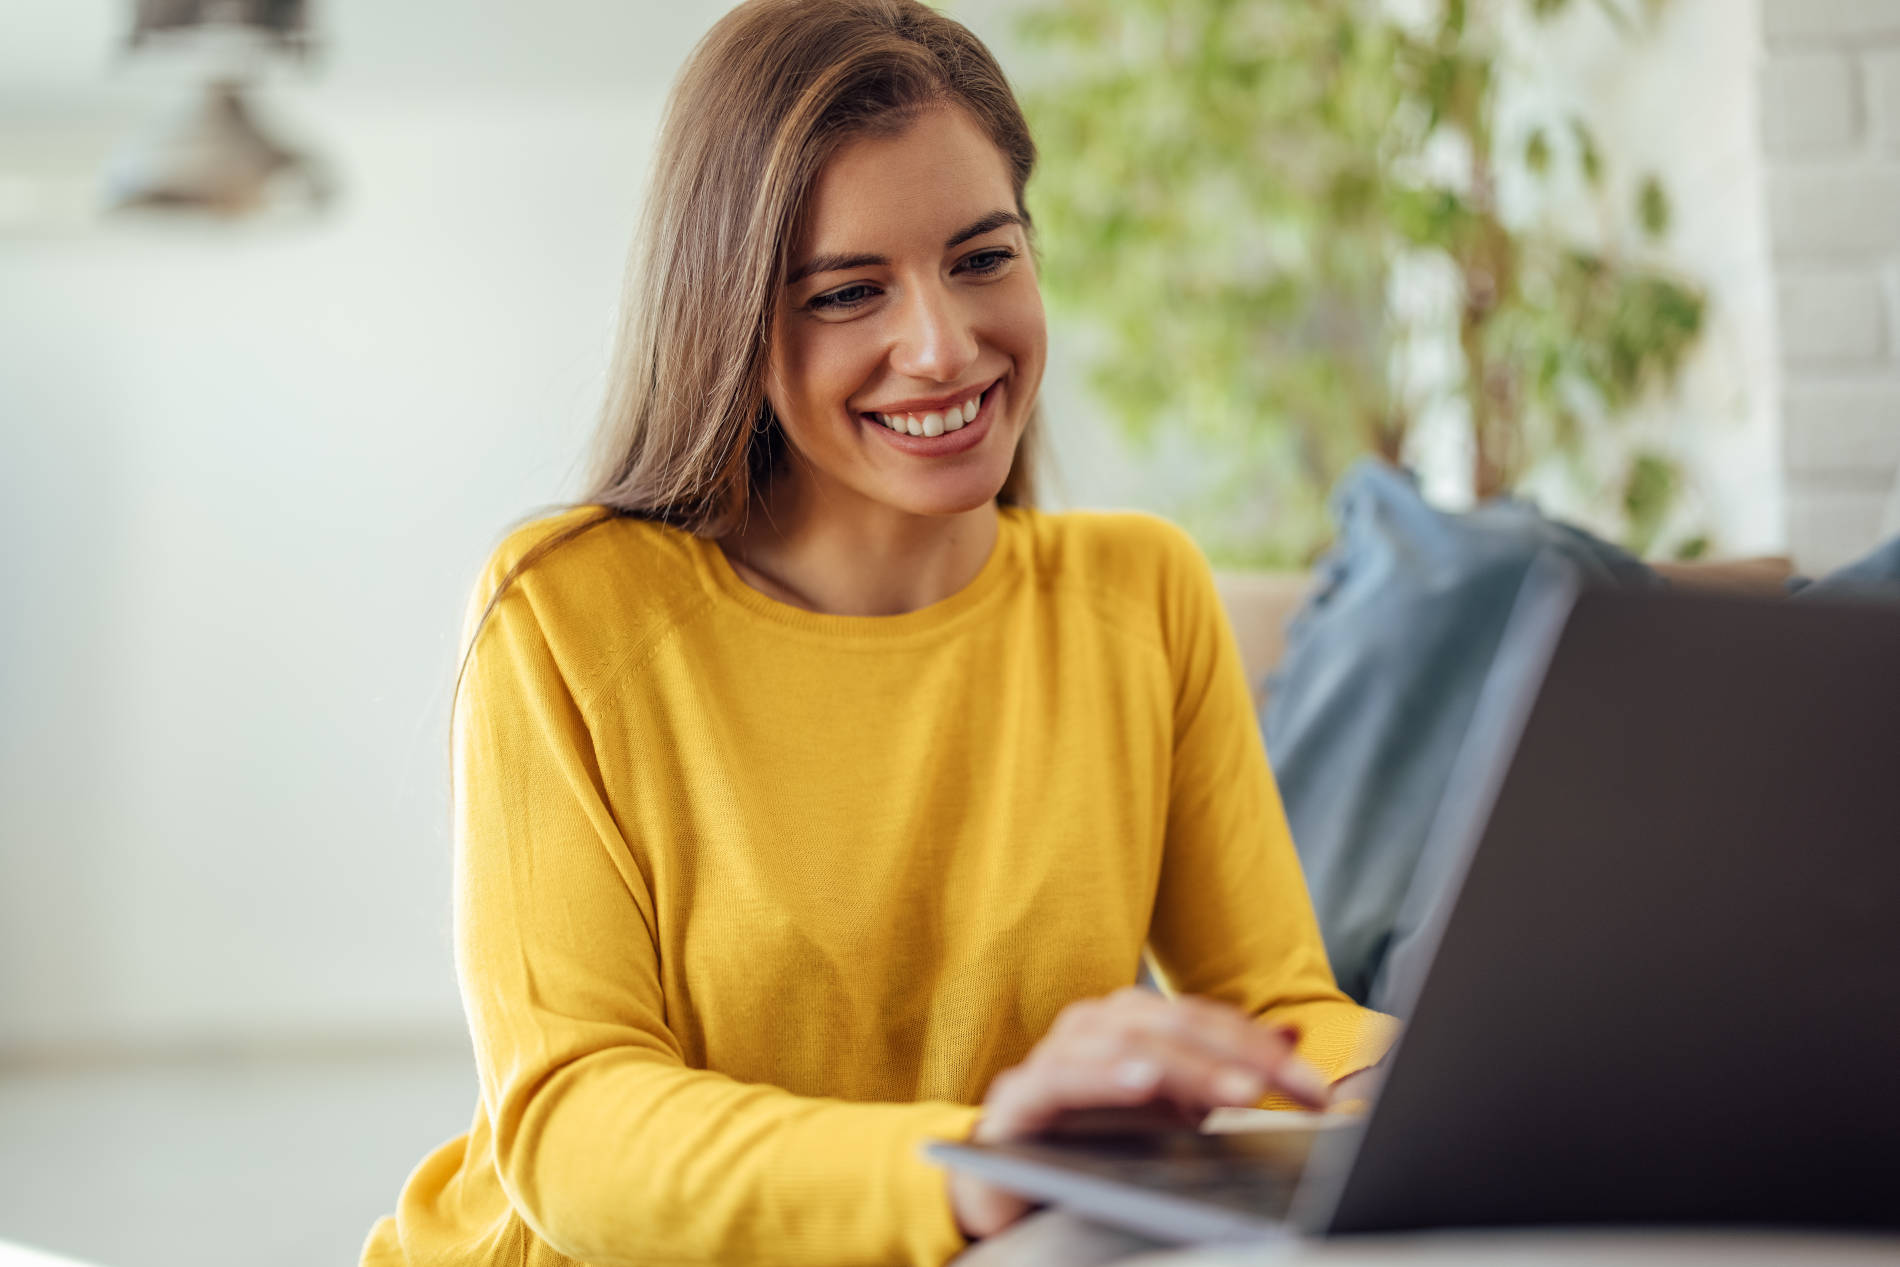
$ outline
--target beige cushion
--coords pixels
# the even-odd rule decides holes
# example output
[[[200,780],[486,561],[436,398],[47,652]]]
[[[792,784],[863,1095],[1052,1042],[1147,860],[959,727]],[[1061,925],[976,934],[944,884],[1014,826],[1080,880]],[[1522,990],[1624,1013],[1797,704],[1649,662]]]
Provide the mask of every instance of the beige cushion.
[[[1745,559],[1686,563],[1653,562],[1652,567],[1675,584],[1691,589],[1775,597],[1786,595],[1785,583],[1793,573],[1791,560],[1785,557],[1762,557]]]
[[[1285,628],[1311,589],[1312,579],[1307,573],[1259,571],[1216,571],[1214,580],[1234,629],[1249,682],[1255,686],[1256,706],[1264,702],[1262,679],[1277,664],[1285,649]]]

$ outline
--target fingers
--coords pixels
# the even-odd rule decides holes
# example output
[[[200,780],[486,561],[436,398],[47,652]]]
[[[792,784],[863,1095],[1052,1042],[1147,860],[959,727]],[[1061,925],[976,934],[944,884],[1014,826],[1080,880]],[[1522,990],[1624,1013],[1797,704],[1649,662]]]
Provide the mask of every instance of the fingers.
[[[977,1240],[993,1235],[1008,1227],[1034,1208],[1032,1203],[1022,1197],[976,1179],[966,1173],[953,1171],[947,1176],[948,1192],[953,1215],[959,1228],[968,1239]]]
[[[1071,1006],[1023,1064],[998,1076],[989,1091],[979,1137],[997,1139],[1045,1131],[1085,1110],[1128,1110],[1158,1103],[1177,1121],[1196,1121],[1213,1107],[1254,1105],[1273,1089],[1311,1107],[1325,1107],[1329,1093],[1316,1071],[1292,1054],[1294,1034],[1257,1024],[1232,1007],[1202,999],[1164,999],[1147,991],[1131,991]]]
[[[1000,1074],[991,1085],[978,1138],[1005,1138],[1041,1132],[1064,1112],[1086,1109],[1136,1107],[1170,1095],[1170,1088],[1182,1086],[1180,1073],[1170,1069],[1167,1056],[1143,1044],[1103,1045],[1085,1042],[1064,1044],[1035,1052],[1024,1064]]]
[[[1096,1034],[1112,1038],[1132,1030],[1149,1036],[1158,1043],[1200,1052],[1205,1059],[1257,1073],[1268,1085],[1246,1103],[1257,1101],[1268,1089],[1276,1090],[1309,1107],[1324,1108],[1330,1097],[1324,1082],[1315,1070],[1292,1054],[1299,1034],[1290,1027],[1265,1027],[1230,1005],[1196,997],[1165,998],[1147,990],[1132,989],[1072,1006],[1051,1030],[1051,1038]],[[1216,1104],[1237,1104],[1244,1089],[1238,1074],[1229,1073]]]
[[[1098,1000],[1083,1001],[1066,1008],[1050,1031],[1050,1039],[1072,1040],[1091,1035],[1119,1035],[1129,1032],[1144,1034],[1157,1041],[1198,1048],[1212,1058],[1258,1067],[1264,1073],[1280,1062],[1290,1052],[1291,1042],[1284,1033],[1257,1024],[1233,1007],[1198,998],[1165,998],[1147,990],[1129,989]]]
[[[1292,1054],[1298,1033],[1283,1028],[1263,1026],[1233,1007],[1198,998],[1160,999],[1141,1009],[1134,1023],[1148,1033],[1196,1047],[1213,1059],[1254,1068],[1268,1076]]]
[[[1115,1131],[1196,1124],[1213,1107],[1254,1105],[1272,1089],[1312,1108],[1325,1108],[1330,1094],[1317,1072],[1293,1054],[1297,1031],[1260,1025],[1233,1007],[1203,999],[1167,998],[1133,987],[1103,998],[1076,1003],[1065,1009],[1026,1060],[992,1080],[973,1139],[987,1142],[1052,1131],[1067,1133]],[[1017,1220],[1030,1206],[1023,1199],[965,1175],[950,1177],[951,1203],[959,1225],[972,1237],[988,1236]]]

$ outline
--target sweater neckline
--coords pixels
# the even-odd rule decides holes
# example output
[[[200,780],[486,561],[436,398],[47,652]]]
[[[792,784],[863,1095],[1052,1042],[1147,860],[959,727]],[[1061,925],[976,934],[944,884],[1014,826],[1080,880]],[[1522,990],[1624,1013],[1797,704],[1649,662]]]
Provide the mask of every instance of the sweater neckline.
[[[895,615],[864,616],[814,612],[779,600],[752,587],[737,572],[715,539],[694,537],[697,569],[708,592],[720,603],[743,610],[752,617],[785,628],[847,642],[882,641],[924,633],[935,633],[967,616],[1005,588],[1011,576],[1018,571],[1022,537],[1026,529],[1023,508],[999,505],[997,537],[980,571],[959,590],[925,607]]]

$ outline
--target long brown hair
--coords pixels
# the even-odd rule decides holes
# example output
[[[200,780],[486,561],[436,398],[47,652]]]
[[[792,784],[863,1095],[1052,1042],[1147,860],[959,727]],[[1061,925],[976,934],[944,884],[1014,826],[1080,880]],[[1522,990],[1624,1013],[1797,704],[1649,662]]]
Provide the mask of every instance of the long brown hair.
[[[456,687],[488,616],[518,576],[547,553],[612,518],[639,518],[667,522],[703,537],[720,538],[737,529],[752,502],[787,460],[789,444],[764,392],[772,325],[807,193],[826,160],[849,140],[900,133],[922,111],[948,105],[966,110],[1008,162],[1017,213],[1031,226],[1023,196],[1037,153],[1012,90],[988,49],[967,28],[916,0],[746,0],[718,21],[692,52],[670,93],[645,204],[628,264],[617,335],[583,504],[601,511],[537,543],[503,576],[467,638]],[[1040,406],[1033,408],[997,502],[1033,506],[1042,428]]]

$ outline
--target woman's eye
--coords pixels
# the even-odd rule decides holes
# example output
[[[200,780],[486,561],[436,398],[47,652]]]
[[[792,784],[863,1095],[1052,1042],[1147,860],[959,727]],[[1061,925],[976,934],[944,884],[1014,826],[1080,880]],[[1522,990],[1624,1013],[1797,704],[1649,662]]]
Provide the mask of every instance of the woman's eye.
[[[806,306],[810,311],[847,310],[860,306],[878,293],[877,288],[864,284],[854,284],[835,291],[816,296],[807,301]],[[975,253],[963,262],[963,269],[981,275],[995,274],[1003,270],[1016,255],[1014,249],[998,248]]]
[[[980,252],[966,259],[966,266],[979,273],[991,273],[999,271],[1007,262],[1016,256],[1013,250],[999,248],[994,250]]]
[[[807,307],[815,311],[836,308],[851,308],[865,302],[865,298],[873,292],[873,288],[860,284],[855,284],[830,293],[813,297],[807,303]],[[860,297],[857,292],[865,292]]]

